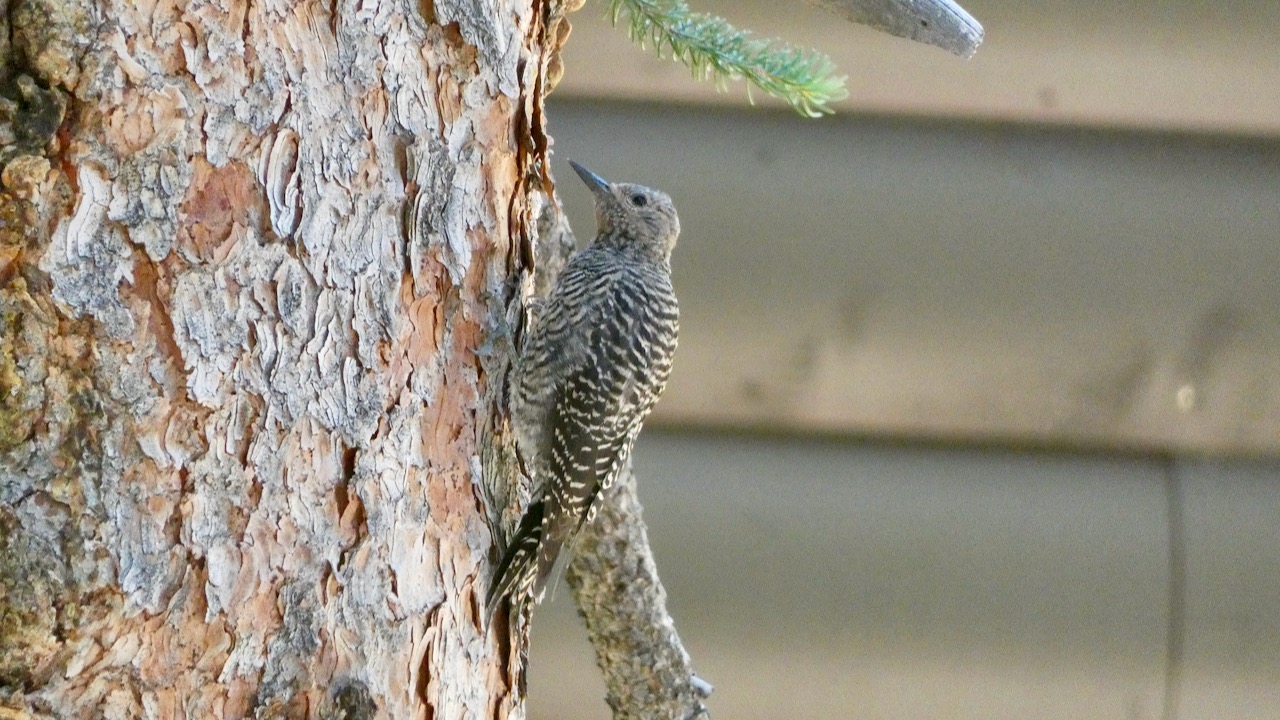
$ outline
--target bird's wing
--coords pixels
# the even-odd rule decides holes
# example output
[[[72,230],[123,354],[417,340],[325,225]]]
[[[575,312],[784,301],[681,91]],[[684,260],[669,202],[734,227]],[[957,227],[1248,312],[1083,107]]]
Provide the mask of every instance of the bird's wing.
[[[522,450],[529,456],[525,459],[539,461],[548,455],[547,414],[554,403],[553,395],[563,384],[569,375],[590,359],[589,330],[597,325],[608,301],[609,288],[621,270],[605,266],[598,254],[585,251],[575,256],[562,272],[552,293],[544,303],[521,351],[517,371],[513,375],[513,401],[522,409],[531,410],[539,414],[523,418],[522,428],[528,437],[521,437]]]
[[[492,617],[499,600],[505,596],[539,598],[564,544],[581,525],[604,484],[610,481],[635,434],[615,429],[619,423],[618,399],[594,362],[582,364],[557,387],[555,400],[549,412],[546,455],[538,467],[546,475],[544,496],[529,506],[497,569],[494,580],[486,599],[487,617]]]
[[[603,367],[598,362],[586,362],[562,382],[549,416],[548,453],[545,466],[548,474],[546,510],[543,521],[534,594],[539,594],[564,544],[580,527],[597,496],[617,473],[632,438],[631,425],[638,425],[638,419],[624,408],[628,372],[619,368]]]
[[[546,300],[536,321],[530,341],[529,352],[536,363],[554,361],[553,355],[558,356],[561,365],[576,364],[587,350],[586,329],[599,323],[602,314],[610,313],[610,289],[625,270],[605,256],[589,248],[573,257],[560,274],[550,296]]]

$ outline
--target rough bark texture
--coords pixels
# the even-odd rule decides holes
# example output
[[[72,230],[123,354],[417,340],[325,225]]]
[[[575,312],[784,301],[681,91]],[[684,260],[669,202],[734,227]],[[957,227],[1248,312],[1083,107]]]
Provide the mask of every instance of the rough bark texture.
[[[478,630],[478,601],[487,586],[494,526],[509,530],[526,498],[502,423],[502,380],[510,348],[503,334],[517,322],[539,233],[540,288],[555,272],[573,241],[548,192],[541,98],[561,73],[557,53],[568,33],[559,4],[529,1],[318,3],[219,1],[154,4],[17,0],[0,20],[0,620],[0,715],[22,717],[304,717],[335,718],[522,717],[524,626],[511,644]]]
[[[566,573],[605,677],[607,700],[616,718],[668,718],[683,720],[709,715],[702,701],[709,695],[712,687],[694,676],[689,656],[683,648],[665,604],[667,596],[659,580],[649,544],[636,489],[636,480],[629,467],[603,506],[595,522],[582,530]]]
[[[482,479],[481,455],[506,443],[499,432],[488,440],[505,353],[482,353],[532,239],[547,144],[540,131],[541,80],[555,41],[548,8],[532,0],[473,2],[84,2],[21,0],[9,3],[0,43],[0,144],[4,147],[0,229],[0,700],[21,717],[509,717],[522,715],[516,657],[477,629],[477,598],[485,589],[492,542],[481,482],[509,485],[514,471],[498,451]]]

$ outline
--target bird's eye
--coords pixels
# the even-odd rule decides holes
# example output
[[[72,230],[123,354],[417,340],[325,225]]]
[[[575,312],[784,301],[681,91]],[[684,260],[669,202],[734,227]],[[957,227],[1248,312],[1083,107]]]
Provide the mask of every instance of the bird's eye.
[[[641,194],[634,194],[631,198],[632,204],[638,207],[646,206],[647,202],[647,199],[645,195]]]

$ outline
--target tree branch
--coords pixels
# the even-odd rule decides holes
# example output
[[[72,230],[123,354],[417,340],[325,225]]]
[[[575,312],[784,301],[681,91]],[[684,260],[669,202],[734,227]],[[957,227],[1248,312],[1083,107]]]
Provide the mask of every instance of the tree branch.
[[[984,38],[983,26],[954,0],[806,0],[810,4],[853,22],[866,25],[892,35],[936,46],[964,58],[972,57]]]
[[[583,528],[567,570],[567,579],[582,615],[606,683],[608,703],[613,710],[615,720],[649,718],[679,720],[710,716],[702,702],[710,694],[711,686],[694,676],[689,656],[684,649],[666,607],[666,593],[658,577],[636,491],[634,474],[628,468],[602,507],[596,520]]]

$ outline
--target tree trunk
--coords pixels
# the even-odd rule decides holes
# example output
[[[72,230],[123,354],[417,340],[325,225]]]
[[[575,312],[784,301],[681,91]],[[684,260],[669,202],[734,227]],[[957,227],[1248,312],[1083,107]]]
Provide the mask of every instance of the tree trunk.
[[[563,36],[547,3],[536,0],[298,3],[277,0],[165,3],[16,0],[0,31],[0,134],[3,192],[0,196],[0,717],[387,718],[522,717],[521,654],[477,626],[493,545],[485,495],[518,486],[501,418],[501,380],[508,354],[498,330],[521,294],[508,280],[529,267],[539,210],[549,202],[541,108],[544,80]]]

